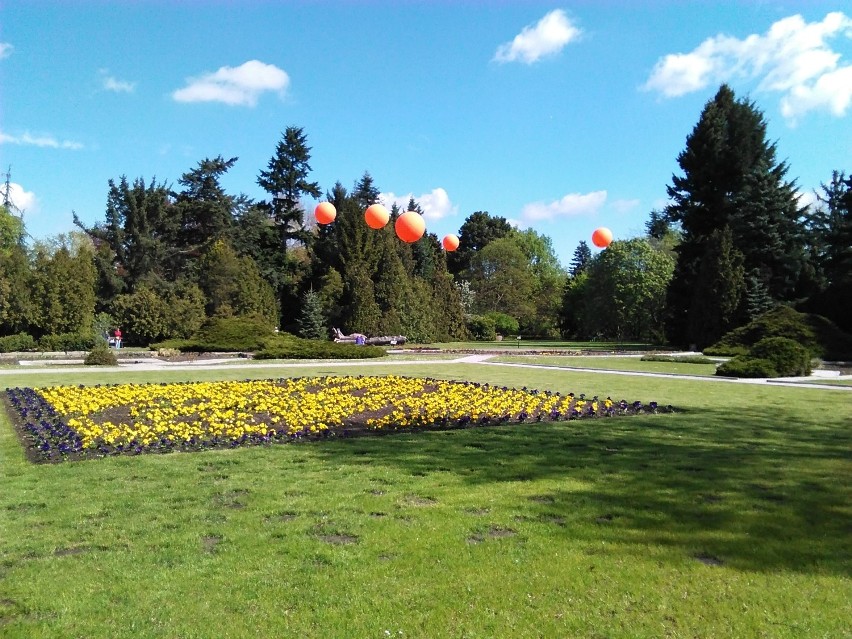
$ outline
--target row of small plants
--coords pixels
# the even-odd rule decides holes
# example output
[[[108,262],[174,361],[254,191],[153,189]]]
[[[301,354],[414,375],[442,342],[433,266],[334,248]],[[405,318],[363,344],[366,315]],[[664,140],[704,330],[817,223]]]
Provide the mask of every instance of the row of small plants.
[[[39,340],[26,333],[13,334],[0,337],[0,353],[23,352],[53,352],[88,351],[100,342],[106,341],[94,331],[81,331],[70,333],[43,335]]]
[[[331,341],[303,339],[287,333],[276,333],[259,317],[240,317],[238,318],[216,318],[209,320],[192,338],[180,340],[171,340],[151,345],[153,350],[171,349],[183,352],[199,353],[206,352],[252,352],[255,359],[361,359],[383,357],[388,353],[380,347],[337,343]]]
[[[345,376],[209,382],[17,388],[6,391],[6,398],[28,453],[34,461],[58,461],[123,454],[182,451],[429,429],[446,429],[505,424],[519,424],[654,413],[674,411],[672,407],[634,401],[504,387],[468,382],[394,376]]]

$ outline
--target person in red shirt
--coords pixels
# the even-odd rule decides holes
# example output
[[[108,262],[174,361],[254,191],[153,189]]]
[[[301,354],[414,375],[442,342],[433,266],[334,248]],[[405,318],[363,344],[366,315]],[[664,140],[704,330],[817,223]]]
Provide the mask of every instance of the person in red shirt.
[[[115,348],[120,350],[121,346],[122,338],[122,333],[120,328],[116,328],[114,334]]]

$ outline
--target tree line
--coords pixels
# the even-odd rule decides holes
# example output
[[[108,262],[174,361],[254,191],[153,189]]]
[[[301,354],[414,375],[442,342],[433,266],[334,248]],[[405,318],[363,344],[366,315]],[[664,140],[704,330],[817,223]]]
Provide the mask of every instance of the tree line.
[[[303,128],[292,126],[285,129],[266,167],[258,172],[257,183],[269,197],[259,201],[225,191],[220,180],[239,159],[207,158],[181,176],[175,184],[122,176],[108,183],[104,218],[89,227],[74,215],[77,232],[28,245],[21,221],[4,208],[0,213],[0,335],[26,333],[34,337],[121,327],[130,345],[191,336],[210,317],[250,316],[305,337],[328,339],[331,327],[374,335],[404,335],[412,342],[448,341],[505,334],[590,339],[637,340],[700,348],[781,303],[825,315],[848,330],[852,309],[852,178],[837,170],[821,188],[816,205],[802,206],[787,163],[776,159],[776,145],[766,139],[766,120],[756,105],[724,85],[705,106],[677,161],[683,174],[673,175],[666,209],[650,212],[644,236],[615,242],[595,256],[585,242],[580,242],[567,269],[557,260],[552,239],[533,230],[514,229],[505,218],[482,210],[470,214],[460,228],[458,250],[446,254],[433,233],[407,245],[393,234],[393,221],[402,211],[394,204],[389,226],[377,231],[365,226],[364,210],[379,199],[380,190],[367,171],[348,189],[338,182],[325,192],[311,178],[311,151]],[[317,227],[302,202],[324,198],[337,207],[334,223]],[[413,198],[406,209],[423,212]]]

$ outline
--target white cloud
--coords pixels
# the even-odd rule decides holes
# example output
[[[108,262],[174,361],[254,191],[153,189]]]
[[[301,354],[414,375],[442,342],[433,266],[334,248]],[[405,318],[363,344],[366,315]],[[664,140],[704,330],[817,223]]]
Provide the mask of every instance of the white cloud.
[[[14,206],[20,211],[32,214],[37,212],[38,208],[38,201],[34,193],[26,190],[19,184],[12,182],[9,185],[9,199]]]
[[[0,59],[6,58],[10,56],[14,48],[10,43],[0,42]]]
[[[852,39],[852,19],[840,12],[826,14],[821,22],[806,23],[801,15],[794,15],[775,22],[764,35],[752,34],[743,39],[720,34],[705,40],[692,52],[666,55],[658,61],[643,88],[659,92],[666,97],[677,97],[716,84],[739,78],[759,80],[758,91],[781,93],[781,112],[792,124],[800,116],[812,110],[824,109],[839,117],[845,114],[852,100],[852,65],[841,61],[841,54],[829,48],[828,39],[840,36]]]
[[[250,60],[237,67],[223,66],[215,72],[187,80],[187,86],[172,93],[172,98],[179,102],[221,102],[229,105],[248,106],[252,107],[256,105],[259,97],[264,92],[271,91],[283,96],[290,82],[288,74],[274,65],[264,63],[257,60]]]
[[[798,201],[798,207],[820,207],[820,201],[816,192],[812,190],[812,191],[797,191]]]
[[[78,150],[83,148],[82,144],[77,142],[65,140],[58,140],[54,137],[49,135],[39,135],[35,136],[27,132],[17,136],[10,135],[0,130],[0,145],[7,144],[37,146],[37,147]]]
[[[563,10],[557,9],[547,14],[536,24],[525,27],[512,41],[500,45],[495,54],[493,60],[502,63],[520,61],[531,64],[546,56],[558,53],[570,42],[580,36],[581,30],[572,23]]]
[[[444,188],[438,187],[427,193],[415,196],[411,193],[403,195],[397,195],[391,192],[379,194],[383,204],[389,208],[395,203],[399,206],[401,210],[405,210],[408,205],[409,201],[412,197],[420,206],[423,211],[423,217],[428,220],[438,220],[448,216],[452,216],[456,215],[458,211],[458,207],[451,202],[447,192]]]
[[[575,193],[567,194],[559,200],[550,203],[536,202],[525,205],[522,210],[522,219],[528,221],[550,220],[559,217],[571,217],[596,214],[601,208],[607,199],[607,191],[601,190],[585,194]]]
[[[825,107],[834,115],[838,117],[843,116],[852,101],[852,66],[847,66],[823,75],[812,86],[802,85],[794,87],[781,100],[781,114],[792,123],[796,122],[799,116],[811,110]]]
[[[104,90],[121,93],[132,93],[135,89],[137,83],[120,80],[109,74],[108,69],[101,69],[100,73],[102,81],[102,86]]]

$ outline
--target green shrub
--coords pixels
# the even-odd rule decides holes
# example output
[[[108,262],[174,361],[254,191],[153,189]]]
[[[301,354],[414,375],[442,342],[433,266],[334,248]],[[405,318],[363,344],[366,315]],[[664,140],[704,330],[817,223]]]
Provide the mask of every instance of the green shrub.
[[[726,343],[724,344],[720,341],[713,345],[705,348],[702,352],[705,356],[725,357],[744,356],[748,353],[749,347],[744,345],[732,344]]]
[[[496,338],[495,322],[490,318],[485,316],[472,315],[467,317],[466,322],[468,331],[476,341],[494,341]]]
[[[707,357],[696,355],[679,356],[656,354],[649,354],[641,357],[641,361],[662,362],[691,363],[689,364],[713,364],[716,362],[712,359]]]
[[[183,352],[229,352],[256,351],[261,348],[265,340],[275,335],[274,331],[267,321],[257,316],[244,317],[212,318],[205,323],[198,332],[189,339],[181,340],[174,339],[156,343],[149,346],[153,350],[167,348],[179,350]]]
[[[98,343],[89,351],[84,360],[84,365],[117,366],[117,359],[115,353],[105,343]]]
[[[520,329],[518,321],[513,317],[507,314],[498,312],[487,312],[484,317],[491,319],[493,321],[496,333],[504,336],[511,335],[517,335]]]
[[[36,350],[36,341],[31,335],[24,333],[0,337],[0,352],[5,353],[13,352],[30,351]]]
[[[737,356],[721,364],[716,370],[716,376],[751,378],[770,378],[780,376],[770,360],[753,358],[746,356]]]
[[[71,351],[86,351],[90,350],[97,344],[104,342],[103,338],[95,333],[93,330],[42,336],[38,341],[37,347],[39,351],[62,351],[66,352]]]
[[[809,350],[792,340],[782,337],[769,337],[761,340],[752,347],[748,354],[748,358],[769,360],[780,376],[805,376],[810,375],[811,371],[810,361],[811,357]]]
[[[719,342],[703,350],[705,355],[716,355],[729,356],[746,354],[749,348],[766,337],[784,337],[792,340],[808,349],[813,357],[835,360],[845,360],[852,359],[852,336],[842,332],[830,320],[818,315],[800,313],[789,307],[781,306],[768,312],[746,325],[728,333]]]
[[[386,356],[386,351],[380,347],[372,346],[360,346],[352,344],[344,344],[327,341],[309,340],[303,339],[287,334],[279,334],[264,340],[262,347],[254,353],[255,359],[366,359]]]

